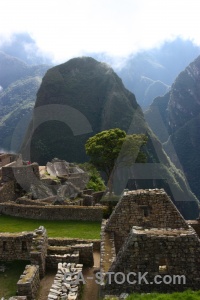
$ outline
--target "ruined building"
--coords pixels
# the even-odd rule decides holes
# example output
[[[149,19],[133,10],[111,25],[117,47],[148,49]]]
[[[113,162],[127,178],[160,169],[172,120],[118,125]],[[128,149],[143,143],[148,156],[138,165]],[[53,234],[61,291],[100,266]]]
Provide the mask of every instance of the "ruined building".
[[[194,230],[184,219],[174,205],[164,190],[159,190],[139,190],[126,192],[118,203],[108,221],[104,223],[102,231],[101,262],[101,272],[113,272],[112,276],[105,275],[105,284],[102,290],[102,294],[119,295],[122,293],[141,292],[148,292],[157,291],[162,292],[181,291],[189,288],[194,289],[199,289],[200,283],[200,239]],[[140,275],[147,273],[144,280],[138,280]],[[179,282],[177,275],[183,276]],[[130,277],[130,272],[134,272]],[[155,280],[155,276],[158,276]]]

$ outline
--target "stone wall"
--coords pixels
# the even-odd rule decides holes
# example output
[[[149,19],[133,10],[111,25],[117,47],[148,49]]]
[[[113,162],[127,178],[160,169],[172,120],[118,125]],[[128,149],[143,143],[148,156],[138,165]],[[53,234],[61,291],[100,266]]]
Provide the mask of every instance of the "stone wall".
[[[79,297],[80,285],[75,284],[75,281],[79,272],[83,272],[82,271],[83,264],[67,263],[59,263],[58,266],[58,270],[51,288],[48,296],[48,300],[53,300],[51,299],[57,300],[61,299],[76,300],[80,299]],[[71,273],[71,275],[67,276],[66,277],[66,273]]]
[[[199,237],[200,239],[200,220],[195,220],[197,221],[193,220],[189,220],[187,221],[188,225],[189,225],[193,228]]]
[[[32,300],[36,299],[40,286],[39,271],[39,267],[35,265],[27,265],[23,273],[20,277],[19,281],[17,283],[17,292],[19,296],[26,296],[27,298],[27,300]]]
[[[94,221],[102,221],[103,212],[104,206],[98,207],[89,207],[77,206],[73,206],[61,205],[63,206],[56,205],[40,206],[22,205],[10,203],[0,203],[0,213],[7,215],[34,219],[47,220],[71,220]]]
[[[111,265],[114,261],[116,258],[116,253],[115,248],[114,237],[112,232],[105,232],[105,227],[107,220],[103,220],[101,228],[101,241],[100,260],[100,268],[102,273],[106,273],[110,269]]]
[[[0,169],[3,165],[4,166],[14,161],[17,157],[17,155],[8,153],[0,153]]]
[[[39,229],[36,229],[33,236],[31,249],[30,256],[31,263],[34,265],[39,265],[39,273],[41,278],[45,276],[46,266],[46,259],[48,244],[48,239],[47,235],[46,230],[43,226],[40,226]]]
[[[49,204],[44,202],[43,202],[39,200],[32,200],[25,197],[21,197],[21,198],[16,199],[15,203],[17,204],[26,205],[30,205],[45,206]]]
[[[27,300],[27,297],[25,296],[13,296],[8,299],[10,300]]]
[[[37,184],[39,179],[40,179],[39,166],[37,163],[33,163],[29,165],[25,164],[18,164],[17,162],[13,162],[6,166],[2,167],[2,181],[6,182],[10,181],[14,181],[18,183],[25,191],[29,191],[31,183],[32,184]]]
[[[99,239],[85,239],[67,238],[48,238],[48,244],[51,246],[66,246],[80,244],[86,244],[93,243],[93,249],[94,251],[98,251],[100,250],[100,246],[101,240]]]
[[[3,261],[24,260],[30,260],[30,253],[32,244],[33,232],[25,232],[23,233],[0,233],[0,260]]]
[[[181,291],[191,288],[193,290],[198,290],[200,285],[200,241],[192,228],[188,230],[178,230],[174,229],[170,230],[155,229],[145,229],[137,227],[133,227],[127,239],[118,254],[109,271],[114,273],[123,272],[126,279],[129,272],[135,272],[137,276],[132,276],[129,280],[138,280],[138,273],[143,274],[147,273],[146,277],[147,283],[143,280],[139,283],[131,284],[127,280],[122,284],[118,284],[122,280],[122,276],[118,276],[116,281],[113,276],[111,279],[111,284],[108,283],[108,278],[106,278],[105,291],[104,289],[105,294],[114,294],[119,295],[122,293],[141,292],[148,293],[154,291],[162,292]],[[165,284],[162,282],[157,285],[154,279],[157,275],[161,276],[161,280],[165,275],[170,275],[174,282],[170,284]],[[184,284],[183,278],[180,285],[178,282],[177,277],[172,276],[184,275],[186,280]]]
[[[54,246],[49,246],[48,249],[48,254],[56,254],[63,255],[68,253],[70,254],[74,252],[74,251],[78,251],[79,255],[79,263],[85,264],[83,265],[86,266],[91,267],[94,265],[93,250],[93,243],[76,243],[76,244],[61,246],[60,244],[59,246],[54,244]]]
[[[16,199],[15,192],[15,186],[14,181],[8,181],[10,182],[0,183],[0,203],[6,202],[8,201],[12,201]]]
[[[77,251],[75,251],[71,254],[66,254],[60,255],[62,254],[57,254],[47,255],[46,258],[46,268],[49,269],[56,269],[57,271],[58,263],[73,263],[78,264],[79,262],[79,252]]]
[[[171,200],[164,190],[156,190],[138,190],[126,192],[118,203],[110,217],[106,226],[104,230],[114,232],[115,244],[117,253],[127,237],[133,225],[134,226],[141,226],[145,228],[182,228],[187,229],[188,225]]]

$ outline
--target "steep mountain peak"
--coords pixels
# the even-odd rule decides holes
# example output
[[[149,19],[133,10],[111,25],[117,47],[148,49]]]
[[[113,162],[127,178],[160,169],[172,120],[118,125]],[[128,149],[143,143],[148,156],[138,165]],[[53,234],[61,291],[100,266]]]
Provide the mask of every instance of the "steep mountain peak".
[[[87,159],[85,154],[84,145],[88,137],[103,130],[111,128],[120,128],[128,131],[131,123],[133,123],[133,115],[135,122],[135,129],[138,129],[141,125],[139,120],[144,119],[140,108],[136,101],[135,96],[125,88],[121,80],[109,65],[99,62],[90,57],[80,57],[71,59],[67,62],[49,69],[43,79],[37,94],[37,99],[35,105],[34,121],[38,110],[41,107],[49,105],[56,105],[58,111],[54,113],[54,120],[49,120],[41,121],[42,124],[37,128],[29,127],[29,133],[25,142],[32,143],[34,161],[45,162],[50,154],[48,149],[52,149],[52,155],[70,161],[83,161]],[[60,119],[59,107],[61,111],[65,109],[72,110],[84,116],[91,127],[91,132],[81,136],[73,136],[73,131],[66,122]],[[73,125],[77,127],[80,121],[78,115],[73,115]],[[38,151],[38,140],[40,140],[47,152],[43,151]],[[30,141],[30,132],[34,132],[33,141]],[[63,141],[67,141],[68,145],[64,145]],[[42,154],[42,158],[37,156]]]
[[[154,132],[164,144],[165,150],[173,162],[180,167],[181,166],[185,173],[193,192],[200,198],[200,181],[199,177],[200,171],[199,157],[200,147],[199,131],[200,125],[200,55],[194,61],[187,66],[185,70],[178,75],[169,92],[162,97],[155,99],[149,110],[146,113],[146,119]]]
[[[168,105],[169,117],[169,121],[172,131],[176,130],[182,126],[184,126],[188,121],[192,119],[199,114],[200,110],[200,56],[198,56],[185,70],[181,72],[177,78],[172,86],[170,93],[170,97]]]

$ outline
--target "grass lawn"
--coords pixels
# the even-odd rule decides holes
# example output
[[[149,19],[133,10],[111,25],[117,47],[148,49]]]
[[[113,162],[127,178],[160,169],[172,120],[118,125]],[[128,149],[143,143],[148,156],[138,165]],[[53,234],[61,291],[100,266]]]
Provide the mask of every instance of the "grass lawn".
[[[57,221],[39,220],[27,219],[2,215],[0,217],[0,232],[12,232],[10,233],[25,231],[31,231],[37,228],[42,224],[46,229],[49,237],[64,237],[72,238],[95,239],[100,239],[100,232],[101,224],[100,222],[84,221]]]
[[[195,291],[187,290],[187,291],[180,293],[177,292],[168,294],[155,293],[143,294],[137,294],[135,293],[127,297],[126,300],[199,300],[200,298],[200,291]],[[105,298],[111,300],[116,300],[116,298],[115,297],[111,297],[109,298]]]
[[[182,293],[178,293],[178,292],[170,294],[162,294],[156,293],[146,294],[140,295],[142,294],[133,294],[129,296],[126,300],[199,300],[200,298],[200,291],[198,291],[194,292],[190,290],[188,290]]]
[[[25,261],[15,261],[13,262],[0,262],[0,265],[4,265],[6,267],[5,272],[0,272],[0,299],[3,297],[7,298],[12,296],[16,295],[17,287],[17,283],[21,274],[22,274],[24,270],[26,265],[30,263],[31,262]]]

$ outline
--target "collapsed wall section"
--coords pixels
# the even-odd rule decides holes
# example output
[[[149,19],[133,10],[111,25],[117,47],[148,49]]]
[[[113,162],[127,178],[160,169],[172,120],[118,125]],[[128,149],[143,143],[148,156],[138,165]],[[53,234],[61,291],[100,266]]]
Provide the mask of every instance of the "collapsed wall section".
[[[28,192],[30,189],[31,184],[38,184],[38,180],[40,180],[39,166],[37,163],[33,163],[29,165],[25,164],[16,162],[13,162],[3,167],[2,168],[2,181],[5,182],[13,181],[18,183],[24,190]]]

